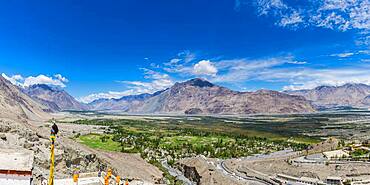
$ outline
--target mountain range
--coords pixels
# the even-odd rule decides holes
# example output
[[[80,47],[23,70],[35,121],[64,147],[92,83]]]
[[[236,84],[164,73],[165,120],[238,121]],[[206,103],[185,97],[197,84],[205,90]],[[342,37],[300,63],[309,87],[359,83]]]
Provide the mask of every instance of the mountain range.
[[[370,86],[363,84],[348,83],[340,86],[320,86],[313,89],[308,90],[286,91],[285,93],[302,96],[311,101],[317,107],[321,107],[328,108],[342,106],[361,108],[370,108]]]
[[[167,89],[151,94],[146,94],[131,96],[126,96],[119,99],[103,99],[97,100],[89,104],[95,110],[122,110],[129,113],[161,113],[194,114],[241,114],[264,113],[283,113],[306,112],[313,112],[314,110],[309,102],[300,96],[289,95],[275,91],[263,90],[255,92],[243,92],[233,91],[227,88],[215,85],[203,79],[197,78],[181,83],[177,83],[173,86]]]
[[[98,99],[88,104],[91,110],[121,110],[125,111],[129,110],[130,106],[145,100],[153,96],[155,96],[155,94],[150,94],[146,93],[144,94],[134,95],[124,96],[118,99],[113,99],[115,98],[109,99]]]
[[[43,105],[47,106],[51,111],[56,112],[64,110],[89,110],[89,106],[78,101],[64,90],[59,88],[50,86],[43,84],[37,84],[24,88],[23,91],[36,101]]]
[[[139,113],[175,113],[182,114],[186,113],[190,114],[194,113],[201,114],[242,114],[265,113],[286,113],[309,112],[315,111],[309,102],[300,96],[284,94],[276,91],[262,90],[255,92],[240,92],[231,90],[227,88],[215,85],[203,79],[197,78],[181,83],[177,83],[173,86],[145,100],[131,106],[126,112]]]
[[[6,118],[16,120],[25,120],[23,119],[32,120],[40,120],[47,119],[50,117],[46,112],[50,111],[48,107],[40,104],[31,98],[27,95],[18,87],[14,85],[0,75],[0,118]]]
[[[41,84],[34,85],[24,88],[16,86],[12,84],[4,78],[0,76],[0,116],[10,118],[15,116],[18,118],[33,118],[48,117],[47,112],[56,112],[66,110],[89,110],[106,111],[115,110],[123,112],[139,114],[153,114],[157,113],[172,114],[244,114],[267,113],[300,113],[313,112],[323,107],[334,107],[345,106],[363,108],[370,108],[370,86],[363,84],[347,84],[340,86],[321,86],[308,90],[287,91],[281,92],[269,90],[260,90],[253,92],[241,92],[232,90],[212,83],[203,79],[197,78],[175,84],[170,88],[151,94],[144,94],[125,96],[118,99],[99,99],[87,104],[79,102],[64,90],[59,88]]]

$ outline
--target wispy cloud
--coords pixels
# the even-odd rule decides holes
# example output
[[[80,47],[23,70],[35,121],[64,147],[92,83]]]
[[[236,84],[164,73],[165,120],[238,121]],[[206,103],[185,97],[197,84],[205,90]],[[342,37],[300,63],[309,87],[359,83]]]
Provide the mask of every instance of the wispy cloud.
[[[360,51],[346,52],[332,54],[329,56],[336,57],[345,58],[357,55],[366,55],[364,56],[368,55],[366,56],[370,55],[370,50],[358,50]]]
[[[167,66],[175,65],[179,65],[180,63],[180,62],[185,64],[190,62],[194,60],[196,57],[196,55],[188,50],[184,50],[186,51],[179,52],[175,58],[170,59],[170,61],[163,64]]]
[[[270,17],[275,20],[275,24],[279,26],[294,29],[309,27],[318,27],[341,31],[354,30],[358,33],[357,34],[355,41],[357,45],[368,45],[370,42],[370,0],[333,0],[301,1],[294,1],[295,3],[285,0],[254,0],[254,6],[256,7],[258,16],[263,16]],[[240,7],[244,1],[241,0],[237,0]]]
[[[302,26],[314,26],[345,31],[349,29],[368,30],[370,29],[370,0],[345,0],[341,1],[335,0],[328,0],[308,1],[307,4],[301,5],[299,3],[291,4],[286,1],[280,0],[256,0],[255,6],[256,6],[258,14],[262,16],[275,16],[278,25],[285,27],[287,27],[298,24]]]
[[[118,81],[129,86],[127,87],[134,90],[134,92],[141,93],[153,93],[157,91],[162,90],[169,87],[174,83],[168,74],[164,74],[159,72],[144,68],[141,69],[144,71],[144,78],[147,79],[152,80],[148,82],[138,81]]]
[[[301,61],[293,60],[291,61],[287,61],[288,64],[292,64],[303,65],[308,63],[305,61]]]
[[[300,65],[299,67],[287,67],[288,64],[297,64],[301,63],[296,61],[291,57],[278,57],[274,58],[253,60],[242,59],[221,61],[215,64],[221,69],[223,69],[224,73],[216,76],[214,78],[210,78],[211,81],[216,82],[235,84],[238,84],[249,81],[257,81],[275,83],[283,83],[287,84],[281,89],[286,90],[293,90],[314,88],[321,85],[342,85],[346,83],[362,83],[370,85],[370,65],[361,65],[344,68],[345,67],[339,68],[318,69]]]
[[[78,98],[78,100],[85,103],[89,103],[95,100],[104,98],[105,99],[120,98],[123,96],[134,95],[146,93],[153,93],[167,88],[173,85],[174,81],[171,79],[169,75],[145,68],[141,68],[144,72],[144,78],[148,80],[146,81],[116,81],[125,85],[124,87],[129,90],[119,91],[111,91],[91,94],[83,97]]]
[[[69,81],[68,79],[64,77],[60,74],[55,74],[54,77],[58,79],[60,81],[66,83]]]
[[[333,54],[329,56],[333,56],[343,58],[349,57],[355,55],[355,53],[349,52],[345,52],[347,53],[343,53]]]
[[[339,85],[343,85],[347,83],[361,83],[370,85],[370,76],[369,69],[370,71],[370,66],[361,66],[357,67],[347,68],[323,69],[312,69],[308,68],[299,70],[292,71],[284,70],[272,70],[269,74],[271,79],[278,80],[286,81],[290,82],[290,85],[284,86],[283,89],[286,90],[292,90],[311,89],[321,85],[332,85],[336,86]]]
[[[247,59],[239,59],[223,60],[215,62],[216,67],[223,72],[211,79],[211,80],[215,82],[232,83],[239,83],[258,78],[259,75],[265,71],[273,68],[279,66],[286,64],[292,64],[299,63],[293,57],[289,56],[283,57],[274,57],[262,59],[253,59],[255,60]]]
[[[163,63],[164,67],[163,66],[163,70],[170,73],[174,73],[187,74],[192,72],[192,67],[189,66],[195,61],[196,57],[197,56],[193,53],[187,50],[178,53],[177,56],[169,60],[169,62],[167,62]]]
[[[133,90],[128,90],[124,91],[117,92],[113,91],[110,91],[102,93],[96,93],[92,94],[82,97],[77,98],[78,101],[85,103],[89,103],[95,100],[102,99],[110,99],[114,98],[116,99],[120,98],[124,96],[131,95],[136,93],[138,93]]]
[[[205,76],[214,76],[217,74],[218,70],[217,68],[212,61],[208,60],[196,60],[196,58],[195,54],[189,51],[184,51],[186,52],[180,52],[177,56],[176,58],[172,58],[169,62],[164,63],[164,65],[163,70],[167,72],[168,73],[177,74],[184,77]]]
[[[288,9],[288,7],[283,1],[279,0],[258,0],[254,2],[257,8],[259,15],[267,15],[271,13],[276,14],[282,14],[282,10],[284,10]]]
[[[292,13],[287,15],[283,15],[280,21],[276,23],[280,26],[287,27],[285,26],[296,27],[302,23],[303,23],[303,19],[301,15],[297,12],[295,11]]]
[[[204,60],[186,65],[182,65],[182,68],[187,70],[179,70],[173,73],[182,73],[182,77],[193,77],[195,73],[191,72],[201,64],[206,66],[197,74],[204,75],[209,80],[216,83],[230,84],[231,85],[241,87],[240,84],[250,81],[256,82],[257,81],[267,83],[277,83],[286,84],[281,90],[292,90],[313,88],[322,85],[342,85],[346,83],[361,83],[370,84],[370,65],[365,65],[357,64],[350,67],[337,67],[325,68],[322,66],[318,68],[311,65],[306,61],[297,60],[294,56],[290,55],[284,56],[272,57],[257,59],[249,59],[245,58],[237,59],[209,60]],[[367,50],[355,52],[347,52],[331,55],[338,57],[348,57],[353,55],[368,54]],[[210,63],[215,68],[208,69]]]
[[[2,73],[2,75],[5,79],[9,80],[12,84],[23,87],[27,87],[38,84],[44,84],[49,85],[62,87],[63,88],[67,86],[64,84],[68,82],[68,79],[59,74],[54,75],[54,77],[49,76],[41,74],[37,76],[22,77],[22,76],[18,74],[17,75],[9,76],[5,75],[7,74]]]

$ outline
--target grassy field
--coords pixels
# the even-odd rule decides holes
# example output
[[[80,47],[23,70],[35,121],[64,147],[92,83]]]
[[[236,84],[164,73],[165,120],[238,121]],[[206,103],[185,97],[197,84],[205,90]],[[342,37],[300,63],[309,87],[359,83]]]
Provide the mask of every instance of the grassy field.
[[[163,147],[170,146],[181,146],[185,144],[190,143],[193,145],[198,146],[210,144],[218,142],[219,140],[223,140],[223,142],[235,142],[235,139],[230,138],[226,137],[208,137],[190,136],[174,136],[172,137],[166,137],[162,139],[161,146],[165,146]]]
[[[77,141],[90,147],[96,149],[100,149],[108,151],[121,151],[121,147],[119,142],[116,142],[112,140],[113,135],[105,134],[106,135],[96,134],[90,134],[86,135],[83,135],[79,137],[76,139]]]
[[[147,118],[139,120],[127,119],[104,119],[82,120],[75,121],[72,123],[79,124],[101,125],[106,126],[119,126],[127,130],[132,132],[146,134],[144,133],[165,134],[176,134],[177,131],[189,129],[207,133],[214,133],[218,135],[226,135],[231,136],[239,135],[249,137],[261,137],[276,140],[288,140],[295,142],[309,144],[317,143],[321,141],[320,137],[313,137],[305,136],[304,132],[313,132],[321,126],[322,124],[315,119],[310,119],[302,121],[303,118],[289,118],[281,121],[282,118],[243,118],[227,118],[205,117],[175,117],[167,119],[163,119],[159,117],[158,119],[152,118]]]
[[[170,119],[142,119],[138,120],[128,119],[118,119],[114,120],[110,119],[79,120],[72,122],[76,124],[103,125],[108,127],[107,134],[101,135],[91,134],[78,137],[77,141],[87,145],[89,147],[112,151],[119,151],[131,153],[140,153],[147,156],[149,150],[156,152],[168,151],[174,158],[185,157],[202,154],[210,157],[223,158],[246,156],[259,153],[268,153],[288,148],[292,148],[295,150],[302,150],[310,144],[320,142],[317,138],[304,137],[297,135],[287,136],[287,135],[258,130],[247,129],[236,123],[232,122],[225,122],[221,120],[207,117],[181,118]]]
[[[100,117],[97,119],[84,119],[71,121],[67,123],[106,126],[105,134],[91,134],[74,137],[77,141],[86,145],[92,148],[110,151],[118,151],[130,153],[140,153],[141,157],[151,163],[161,168],[160,161],[164,159],[171,165],[175,163],[178,159],[200,155],[213,158],[236,158],[255,154],[268,153],[285,149],[290,148],[294,150],[302,150],[307,149],[308,145],[317,143],[328,137],[334,136],[342,139],[346,139],[356,135],[360,137],[368,135],[369,131],[368,129],[370,116],[368,112],[361,113],[345,112],[328,113],[289,115],[258,115],[247,117],[219,117],[197,116],[184,117],[180,116],[123,116],[115,119]],[[363,156],[368,155],[360,151],[351,154],[355,156]],[[161,169],[171,181],[175,182],[165,169]]]
[[[224,142],[235,142],[235,140],[231,138],[225,137],[209,137],[189,136],[175,136],[171,137],[163,137],[160,143],[160,147],[169,148],[180,147],[186,144],[191,144],[196,147],[205,145],[209,145],[217,142],[221,140]],[[109,151],[121,151],[122,147],[121,143],[113,140],[113,134],[99,134],[91,133],[93,134],[81,135],[75,140],[90,147],[95,149],[99,149]],[[127,147],[124,149],[128,150],[133,147]],[[156,138],[156,136],[152,136],[152,139]]]

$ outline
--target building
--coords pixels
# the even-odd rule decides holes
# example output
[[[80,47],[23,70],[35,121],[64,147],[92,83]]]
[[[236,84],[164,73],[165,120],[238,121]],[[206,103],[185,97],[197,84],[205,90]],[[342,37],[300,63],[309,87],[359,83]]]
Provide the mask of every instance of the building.
[[[325,183],[319,179],[312,178],[306,177],[295,177],[283,174],[277,174],[276,180],[278,180],[281,184],[292,185],[325,185]]]
[[[366,179],[368,180],[356,181],[351,182],[351,185],[370,185],[370,179]]]
[[[344,184],[342,182],[343,179],[340,177],[333,177],[329,176],[331,177],[327,177],[326,182],[327,184],[332,185],[340,185]]]
[[[54,185],[76,185],[74,184],[83,185],[103,185],[104,182],[103,182],[102,178],[96,177],[90,177],[88,178],[82,178],[78,179],[78,183],[74,183],[73,179],[55,179],[54,181]]]
[[[15,185],[28,185],[32,184],[32,174],[34,154],[32,151],[21,149],[0,149],[0,184],[4,185],[8,184]]]
[[[328,159],[333,159],[342,158],[346,157],[346,158],[350,156],[349,154],[342,150],[335,150],[333,151],[323,152],[324,156]]]

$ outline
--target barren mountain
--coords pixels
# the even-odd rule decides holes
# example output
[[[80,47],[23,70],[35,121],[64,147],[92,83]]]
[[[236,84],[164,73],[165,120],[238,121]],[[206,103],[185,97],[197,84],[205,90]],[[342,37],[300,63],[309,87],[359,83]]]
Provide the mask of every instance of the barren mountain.
[[[151,94],[138,94],[140,95],[136,95],[124,96],[118,99],[99,99],[92,102],[88,104],[90,106],[91,110],[128,110],[131,106],[147,99],[155,95]]]
[[[294,95],[299,95],[303,96],[307,99],[312,101],[316,106],[329,107],[343,106],[360,107],[370,107],[369,100],[370,90],[370,86],[363,84],[346,84],[341,86],[320,86],[310,90],[287,91],[287,93]]]
[[[42,105],[41,105],[25,94],[16,86],[12,84],[0,75],[0,118],[6,118],[16,120],[26,119],[33,120],[37,120],[46,119],[50,116],[44,112],[48,110],[48,108]]]
[[[312,112],[315,110],[308,101],[301,96],[290,95],[274,91],[266,90],[262,90],[255,92],[241,92],[233,91],[224,87],[218,86],[202,79],[197,78],[181,83],[177,83],[170,88],[154,96],[131,107],[128,111],[136,113],[178,113],[229,114],[242,114],[265,113],[293,113]]]
[[[362,100],[362,104],[365,106],[370,107],[370,95],[366,97]]]
[[[75,100],[75,98],[70,95],[65,91],[61,89],[43,84],[36,84],[38,85],[33,85],[24,89],[25,94],[26,93],[35,100],[40,103],[46,106],[50,109],[54,111],[69,110],[87,110],[88,106]]]

